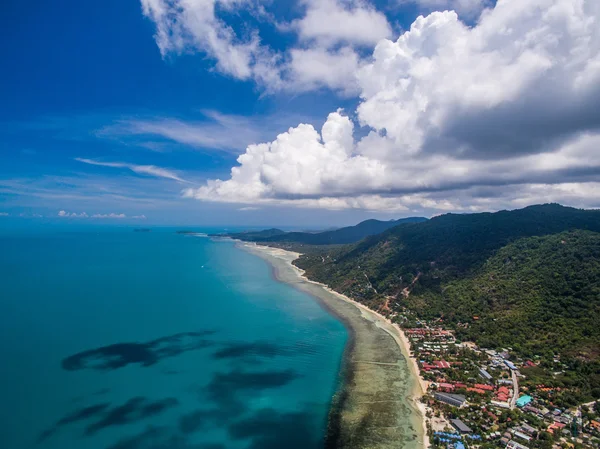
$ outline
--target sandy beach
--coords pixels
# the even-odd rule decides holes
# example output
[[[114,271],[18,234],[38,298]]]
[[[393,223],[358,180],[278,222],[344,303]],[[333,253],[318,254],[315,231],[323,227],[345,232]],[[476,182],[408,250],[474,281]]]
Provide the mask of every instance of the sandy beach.
[[[263,258],[271,264],[276,278],[310,294],[319,300],[322,305],[344,322],[350,334],[350,339],[345,353],[340,390],[334,399],[330,419],[326,447],[337,448],[388,448],[421,449],[429,447],[426,431],[425,406],[418,400],[427,389],[427,383],[420,377],[417,362],[410,354],[409,340],[399,327],[383,316],[346,296],[332,290],[325,285],[305,278],[303,271],[291,263],[301,254],[285,250],[238,241],[239,247]]]

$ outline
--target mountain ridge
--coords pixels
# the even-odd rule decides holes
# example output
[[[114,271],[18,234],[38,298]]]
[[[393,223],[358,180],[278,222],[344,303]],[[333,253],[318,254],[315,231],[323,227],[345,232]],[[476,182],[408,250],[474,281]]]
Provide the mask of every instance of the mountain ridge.
[[[225,234],[225,236],[246,241],[251,241],[259,243],[293,243],[309,245],[335,245],[355,243],[367,237],[378,234],[393,227],[407,224],[424,222],[428,219],[424,217],[409,217],[396,220],[384,221],[372,219],[362,221],[356,225],[344,227],[338,229],[319,232],[286,232],[276,228],[255,232],[235,233]]]

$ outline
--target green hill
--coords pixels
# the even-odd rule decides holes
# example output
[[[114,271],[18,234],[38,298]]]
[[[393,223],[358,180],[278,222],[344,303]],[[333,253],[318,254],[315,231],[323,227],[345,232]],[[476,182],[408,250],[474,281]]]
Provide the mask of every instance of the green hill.
[[[484,264],[475,276],[449,283],[437,302],[430,304],[429,308],[444,316],[448,322],[471,322],[470,326],[459,333],[466,339],[476,339],[486,347],[512,346],[519,353],[530,356],[544,354],[549,357],[554,352],[596,359],[600,353],[600,277],[600,233],[576,230],[548,236],[523,238],[502,248]],[[421,310],[421,314],[430,314],[429,310]],[[472,316],[479,316],[479,320],[473,321]]]
[[[531,264],[524,267],[515,262],[510,266],[521,271],[505,272],[506,279],[515,281],[513,292],[491,282],[477,290],[482,280],[494,275],[489,271],[508,255],[524,246],[537,244],[537,239],[527,240],[522,238],[548,236],[576,229],[600,232],[600,211],[581,210],[550,204],[513,211],[463,215],[450,214],[437,217],[423,223],[400,226],[364,240],[355,245],[330,250],[325,254],[306,254],[295,262],[309,276],[378,310],[389,296],[393,305],[406,308],[425,318],[443,317],[450,323],[473,320],[473,315],[481,315],[481,320],[468,337],[475,338],[478,329],[496,319],[496,330],[492,329],[483,338],[481,333],[477,340],[493,345],[522,343],[521,349],[539,350],[534,340],[525,345],[518,330],[531,326],[531,316],[541,316],[553,326],[567,318],[564,309],[554,305],[562,301],[591,313],[600,301],[592,283],[595,265],[583,265],[597,262],[598,254],[594,252],[598,236],[594,233],[573,234],[578,237],[568,237],[571,244],[556,253],[549,250],[556,238],[563,240],[566,236],[557,236],[530,250]],[[575,295],[559,296],[551,301],[542,286],[550,283],[544,280],[556,272],[556,277],[576,272],[585,278],[568,277],[562,278],[561,291],[577,291],[584,299]],[[558,346],[566,350],[575,350],[574,341],[565,341]],[[557,269],[549,275],[543,263],[550,264]],[[495,296],[494,291],[505,291],[507,296],[500,298]],[[529,311],[533,303],[538,304],[534,312]],[[527,297],[518,296],[517,292],[527,292]],[[567,327],[575,324],[567,319]],[[565,253],[567,248],[575,253]]]

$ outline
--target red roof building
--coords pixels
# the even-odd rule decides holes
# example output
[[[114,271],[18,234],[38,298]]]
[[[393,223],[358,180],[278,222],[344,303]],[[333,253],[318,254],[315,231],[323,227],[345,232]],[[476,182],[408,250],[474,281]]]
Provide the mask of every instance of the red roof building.
[[[486,391],[478,388],[467,388],[467,391],[472,392],[474,392],[478,394],[482,394],[483,395],[487,393]]]

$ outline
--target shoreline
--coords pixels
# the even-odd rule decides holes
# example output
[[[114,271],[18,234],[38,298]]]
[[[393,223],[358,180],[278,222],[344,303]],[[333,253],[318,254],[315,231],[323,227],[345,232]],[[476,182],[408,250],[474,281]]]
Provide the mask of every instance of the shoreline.
[[[427,390],[427,384],[420,375],[416,359],[411,356],[409,340],[399,326],[382,315],[318,282],[308,279],[302,270],[291,263],[302,254],[277,248],[238,241],[237,246],[264,259],[272,265],[277,280],[293,285],[315,297],[327,310],[344,324],[349,333],[349,340],[344,351],[341,372],[343,384],[333,399],[328,423],[326,447],[370,447],[377,448],[398,447],[398,438],[405,441],[404,447],[412,446],[416,449],[426,449],[430,446],[427,434],[426,407],[419,399]],[[372,435],[361,427],[360,436],[355,429],[359,426],[370,426]],[[406,370],[400,368],[398,355],[406,364]],[[380,356],[375,362],[360,359]],[[390,337],[394,344],[389,343],[382,334]],[[376,408],[375,403],[385,404]]]

